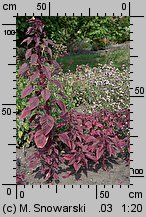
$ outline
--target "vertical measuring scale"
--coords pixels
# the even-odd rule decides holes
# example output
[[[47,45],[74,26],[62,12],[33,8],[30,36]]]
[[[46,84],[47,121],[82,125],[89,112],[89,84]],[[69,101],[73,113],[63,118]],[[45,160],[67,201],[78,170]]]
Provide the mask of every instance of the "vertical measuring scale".
[[[1,107],[1,121],[0,125],[1,129],[1,185],[0,189],[1,195],[0,199],[1,203],[1,216],[8,215],[10,216],[14,214],[17,216],[25,215],[26,216],[66,216],[87,216],[92,215],[107,216],[111,215],[126,216],[146,216],[144,204],[145,188],[145,179],[144,175],[145,171],[145,136],[144,131],[145,127],[144,123],[145,117],[145,76],[145,51],[144,47],[146,35],[146,31],[143,27],[145,24],[144,12],[141,12],[144,6],[144,1],[136,3],[127,1],[111,1],[107,3],[105,9],[105,2],[96,1],[86,2],[75,5],[73,2],[63,1],[61,5],[59,1],[36,1],[30,2],[27,0],[20,2],[15,0],[10,2],[2,0],[0,4],[1,18],[0,30],[1,34],[0,40],[1,50],[1,77],[0,81]],[[130,144],[131,148],[130,167],[130,185],[61,185],[57,186],[41,185],[34,185],[18,186],[15,181],[16,177],[16,74],[16,16],[31,16],[33,15],[40,16],[130,16],[131,35],[130,40],[130,80],[131,84],[130,91],[130,122]]]

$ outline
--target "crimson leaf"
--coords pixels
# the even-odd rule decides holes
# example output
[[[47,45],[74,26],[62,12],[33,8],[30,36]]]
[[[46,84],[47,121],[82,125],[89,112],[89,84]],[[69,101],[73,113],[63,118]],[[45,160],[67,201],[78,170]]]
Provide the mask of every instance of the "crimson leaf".
[[[39,46],[40,41],[40,37],[38,37],[37,36],[36,41],[35,47]]]
[[[96,157],[90,154],[91,153],[86,153],[87,158],[92,159],[90,160],[96,161]]]
[[[52,52],[51,48],[48,48],[48,53],[52,59]]]
[[[31,56],[32,52],[32,48],[31,48],[27,50],[25,56],[26,60]]]
[[[87,143],[91,143],[89,142],[93,143],[97,142],[97,139],[93,136],[89,136],[87,140],[86,141]]]
[[[96,151],[96,160],[98,161],[100,159],[104,152],[104,149],[98,148]]]
[[[61,91],[58,93],[62,98],[67,99],[69,97],[67,96]]]
[[[21,95],[21,99],[22,99],[31,93],[32,93],[33,89],[31,85],[28,85],[23,91]]]
[[[67,133],[66,132],[64,133],[58,134],[59,138],[59,140],[63,142],[65,144],[70,148],[72,148],[71,144],[70,139]]]
[[[50,79],[51,77],[50,67],[48,66],[44,66],[42,70],[46,77],[46,78]]]
[[[92,127],[92,125],[90,121],[88,121],[84,124],[89,128],[87,129],[91,129]]]
[[[46,181],[47,180],[52,176],[51,171],[49,171],[45,176]]]
[[[30,107],[25,107],[22,112],[20,118],[21,119],[23,119],[28,116],[31,112],[29,108]]]
[[[33,65],[37,64],[38,56],[37,54],[33,54],[32,53],[31,58],[30,62],[31,60],[31,65]]]
[[[111,144],[108,145],[109,153],[110,158],[112,154],[113,155],[116,156],[117,154],[117,153],[114,148],[113,148]]]
[[[32,34],[33,28],[32,27],[28,27],[26,34],[29,35],[31,32]]]
[[[45,101],[45,102],[50,98],[51,94],[49,90],[45,89],[41,91],[41,94],[43,98]]]
[[[51,80],[51,82],[52,82],[56,85],[61,89],[63,89],[63,88],[60,82],[56,80]]]
[[[29,68],[27,63],[24,63],[20,68],[18,74],[24,75],[25,72],[28,71]]]
[[[40,118],[40,122],[42,130],[42,132],[45,134],[43,135],[48,135],[52,128],[53,128],[54,124],[54,118],[53,117],[46,114],[44,115]]]
[[[39,73],[40,72],[37,71],[33,72],[33,73],[30,78],[30,82],[36,81],[34,80],[39,77]]]
[[[38,106],[39,105],[39,101],[38,97],[33,96],[33,97],[30,98],[29,102],[29,106],[30,110],[32,110]]]
[[[42,130],[38,130],[35,134],[34,138],[36,145],[38,148],[42,148],[46,145],[47,141],[47,139],[43,133]]]
[[[67,154],[63,157],[65,160],[69,160],[70,161],[72,157],[72,155],[71,154]]]
[[[50,45],[55,46],[55,43],[51,40],[49,38],[48,42]]]
[[[66,107],[63,101],[61,100],[55,100],[56,103],[62,111],[64,114],[66,111]]]
[[[22,41],[21,44],[25,43],[26,41],[28,46],[32,41],[34,39],[32,37],[28,37]]]
[[[99,126],[99,128],[103,128],[103,125],[99,123],[97,123],[96,125],[97,129]]]
[[[82,165],[83,164],[79,163],[77,165],[76,161],[75,163],[73,163],[74,168],[77,174],[77,172],[78,172]]]

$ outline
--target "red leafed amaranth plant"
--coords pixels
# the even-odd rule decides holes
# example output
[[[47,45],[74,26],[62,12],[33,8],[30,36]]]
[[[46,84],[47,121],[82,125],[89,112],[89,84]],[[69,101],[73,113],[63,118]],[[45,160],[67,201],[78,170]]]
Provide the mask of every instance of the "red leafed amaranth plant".
[[[102,110],[91,115],[85,114],[81,114],[72,110],[70,112],[66,111],[66,106],[62,100],[53,99],[51,92],[48,88],[48,84],[52,83],[56,85],[58,89],[58,94],[62,97],[66,97],[64,94],[62,84],[57,80],[52,79],[54,74],[58,74],[62,69],[58,63],[53,58],[52,49],[55,45],[53,41],[47,38],[42,21],[34,17],[27,21],[31,24],[26,33],[28,37],[21,43],[26,43],[28,47],[25,54],[26,61],[22,65],[19,70],[19,77],[24,76],[29,78],[29,82],[27,86],[23,91],[21,95],[21,99],[28,97],[28,105],[23,110],[21,114],[20,119],[28,118],[31,130],[30,135],[30,141],[34,141],[37,148],[37,151],[28,158],[30,169],[35,170],[38,166],[40,171],[44,176],[46,180],[50,181],[59,179],[58,175],[60,172],[61,164],[66,164],[69,171],[64,177],[68,177],[72,174],[75,174],[82,170],[86,173],[90,166],[96,169],[100,163],[105,170],[110,159],[110,158],[118,156],[119,153],[126,152],[128,160],[129,140],[128,130],[129,128],[129,110],[122,110],[118,112],[111,112],[104,110]],[[53,115],[54,109],[57,105],[61,112],[57,117]]]
[[[30,141],[34,140],[38,150],[31,158],[30,166],[34,168],[38,166],[41,159],[42,163],[42,171],[46,176],[47,180],[52,177],[57,178],[57,172],[59,165],[59,153],[57,145],[54,139],[56,134],[56,130],[64,125],[63,120],[68,113],[66,111],[66,107],[62,100],[56,100],[51,97],[51,91],[47,89],[48,83],[54,83],[58,88],[58,94],[64,96],[63,92],[63,88],[60,82],[56,80],[52,79],[52,75],[58,73],[62,69],[58,63],[53,59],[52,52],[52,47],[55,46],[54,42],[46,37],[46,34],[44,30],[44,25],[41,20],[37,19],[33,17],[34,18],[27,20],[31,25],[25,34],[29,36],[21,42],[26,43],[28,47],[26,51],[25,56],[26,62],[20,67],[19,72],[20,77],[24,76],[29,78],[29,83],[23,91],[21,95],[21,99],[29,96],[28,106],[24,108],[21,114],[20,119],[29,118],[30,127],[32,130],[30,134]],[[58,106],[61,111],[61,115],[55,119],[52,115],[53,106],[55,107]]]
[[[64,160],[66,160],[69,167],[72,166],[76,174],[81,168],[86,174],[88,168],[91,164],[94,169],[98,168],[100,163],[105,171],[106,170],[108,163],[112,157],[116,157],[123,152],[129,155],[128,150],[126,150],[129,146],[129,122],[130,114],[129,110],[126,109],[119,112],[113,112],[102,110],[91,115],[85,114],[81,114],[75,111],[72,112],[70,122],[72,126],[69,131],[58,135],[60,140],[67,145],[64,156]],[[66,175],[68,176],[72,173],[70,172]]]

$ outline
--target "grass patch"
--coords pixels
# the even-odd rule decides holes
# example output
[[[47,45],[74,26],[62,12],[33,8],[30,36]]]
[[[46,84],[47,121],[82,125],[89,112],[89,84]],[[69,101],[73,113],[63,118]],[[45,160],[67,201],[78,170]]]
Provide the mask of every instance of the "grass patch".
[[[111,62],[112,61],[116,68],[122,69],[122,65],[130,66],[129,65],[129,60],[130,62],[129,53],[129,48],[119,48],[118,50],[114,51],[107,51],[99,53],[93,54],[71,54],[62,58],[59,58],[57,61],[61,64],[63,64],[63,68],[64,72],[68,71],[70,69],[71,71],[75,71],[76,69],[76,65],[89,64],[91,68],[92,67],[97,67],[99,63],[100,64],[107,64]]]

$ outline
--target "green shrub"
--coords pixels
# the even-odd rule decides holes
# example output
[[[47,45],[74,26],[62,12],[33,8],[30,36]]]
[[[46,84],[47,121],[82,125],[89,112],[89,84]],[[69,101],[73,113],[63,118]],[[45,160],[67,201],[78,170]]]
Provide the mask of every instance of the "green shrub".
[[[112,42],[121,43],[130,40],[130,18],[126,16],[127,17],[94,17],[96,16],[88,17],[74,17],[68,16],[70,17],[61,16],[63,17],[43,17],[41,18],[45,24],[45,29],[47,33],[48,38],[50,38],[57,43],[65,45],[67,45],[69,50],[72,44],[85,39],[86,37],[90,41],[90,45],[93,45],[94,49],[96,47],[103,47],[105,46],[103,42],[102,43],[102,39],[107,38],[109,41],[109,43],[114,43]],[[26,18],[24,17],[17,17],[17,46],[19,46],[20,42],[25,38],[24,31],[29,24],[25,22]]]

